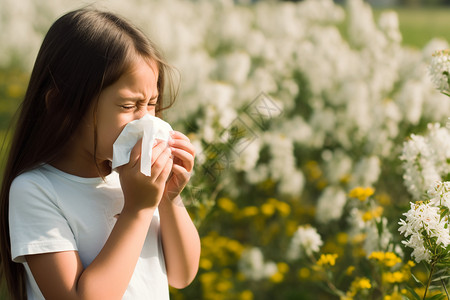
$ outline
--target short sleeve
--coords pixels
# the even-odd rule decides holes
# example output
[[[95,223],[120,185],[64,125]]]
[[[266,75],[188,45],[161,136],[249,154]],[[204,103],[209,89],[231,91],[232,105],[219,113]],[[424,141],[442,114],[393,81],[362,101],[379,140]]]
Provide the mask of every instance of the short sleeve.
[[[78,249],[71,229],[63,213],[56,203],[58,203],[56,194],[50,181],[38,170],[34,170],[20,175],[14,179],[10,189],[9,198],[9,222],[11,245],[12,260],[16,262],[25,262],[24,255],[66,251]]]

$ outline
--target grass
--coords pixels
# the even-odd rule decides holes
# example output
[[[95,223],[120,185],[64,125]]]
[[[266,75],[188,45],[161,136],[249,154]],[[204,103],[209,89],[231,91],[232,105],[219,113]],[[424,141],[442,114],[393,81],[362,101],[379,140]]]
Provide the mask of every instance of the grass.
[[[438,8],[395,8],[391,9],[398,13],[400,29],[403,39],[403,44],[417,48],[422,48],[432,39],[436,37],[442,38],[446,40],[450,43],[450,7],[440,7]],[[379,14],[385,10],[375,10],[375,18],[378,18]]]

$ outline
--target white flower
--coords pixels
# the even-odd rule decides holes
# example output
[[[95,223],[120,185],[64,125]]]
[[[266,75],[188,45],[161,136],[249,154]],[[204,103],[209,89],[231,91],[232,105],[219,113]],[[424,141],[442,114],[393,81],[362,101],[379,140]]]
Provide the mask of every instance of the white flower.
[[[263,279],[268,278],[277,272],[277,267],[275,263],[270,261],[266,262],[264,260],[264,256],[261,250],[257,247],[254,247],[244,250],[238,263],[240,271],[248,278],[252,280],[259,280]]]
[[[448,208],[450,208],[450,182],[448,181],[443,182],[439,181],[438,181],[432,186],[431,186],[427,193],[430,198],[430,201],[433,205],[438,206],[444,206]]]
[[[438,90],[445,92],[450,93],[450,49],[443,50],[437,51],[433,54],[429,69],[432,80]]]
[[[406,187],[415,200],[422,199],[427,189],[437,181],[440,181],[442,176],[446,176],[450,171],[450,166],[448,162],[450,158],[450,133],[448,129],[442,127],[438,124],[428,124],[428,131],[424,136],[412,135],[410,140],[405,142],[403,146],[403,151],[400,158],[403,162],[404,175],[403,176]]]
[[[327,223],[334,220],[338,220],[342,215],[343,209],[347,199],[346,193],[338,186],[330,186],[325,188],[320,197],[318,201],[316,219],[321,223]]]
[[[401,243],[414,249],[412,256],[415,257],[416,262],[420,262],[422,260],[430,261],[432,253],[435,253],[434,248],[439,247],[446,248],[450,243],[450,238],[448,226],[448,219],[440,217],[440,208],[428,202],[419,202],[418,204],[410,203],[411,207],[409,211],[403,214],[407,219],[400,219],[398,231],[407,238],[410,237]],[[432,238],[436,238],[435,245],[424,244],[425,238],[428,242],[432,241]]]
[[[304,254],[308,255],[308,256],[320,251],[320,247],[321,247],[323,243],[320,235],[318,234],[316,229],[308,225],[299,226],[297,230],[294,234],[292,238],[286,255],[289,260],[295,260],[299,258]]]

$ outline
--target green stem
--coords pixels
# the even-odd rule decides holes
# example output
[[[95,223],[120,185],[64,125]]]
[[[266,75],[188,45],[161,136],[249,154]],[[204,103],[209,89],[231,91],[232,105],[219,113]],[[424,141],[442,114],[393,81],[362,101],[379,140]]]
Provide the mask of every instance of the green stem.
[[[426,288],[424,292],[423,300],[427,299],[426,298],[426,296],[429,286],[430,286],[433,273],[434,272],[435,262],[432,262],[431,264],[430,273],[427,283]]]
[[[450,299],[449,294],[447,288],[443,279],[441,277],[441,282],[445,291],[447,298],[448,299]]]

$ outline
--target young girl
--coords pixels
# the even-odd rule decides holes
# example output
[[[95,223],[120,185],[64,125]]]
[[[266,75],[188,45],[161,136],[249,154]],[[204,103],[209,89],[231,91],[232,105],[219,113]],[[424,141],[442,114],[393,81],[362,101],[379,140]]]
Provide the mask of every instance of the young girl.
[[[139,119],[146,114],[160,116],[163,107],[164,77],[168,67],[155,47],[138,29],[116,15],[91,9],[83,9],[68,13],[56,21],[49,30],[39,51],[22,106],[3,179],[1,194],[1,256],[2,272],[12,299],[169,299],[168,284],[176,288],[186,287],[197,273],[200,251],[199,236],[180,198],[180,194],[189,179],[194,160],[194,148],[187,137],[180,132],[172,131],[169,143],[161,142],[153,147],[150,178],[140,173],[140,141],[132,150],[129,163],[119,168],[116,172],[111,170],[113,143],[127,123]]]

